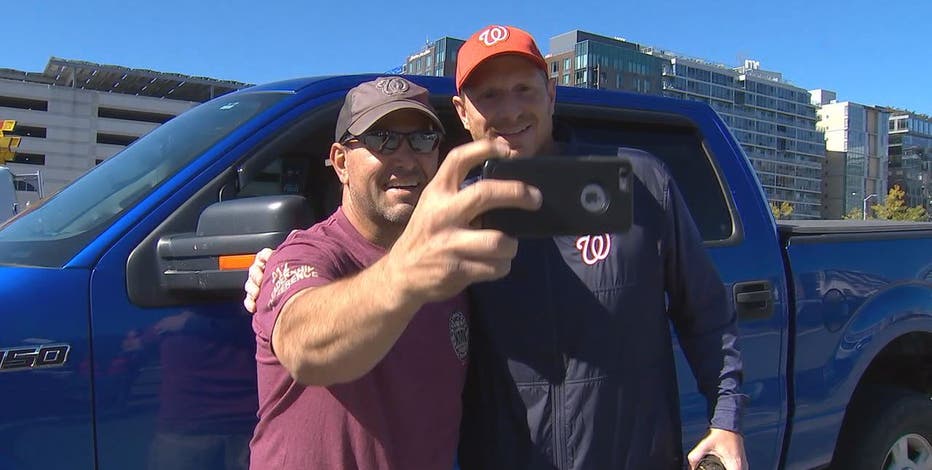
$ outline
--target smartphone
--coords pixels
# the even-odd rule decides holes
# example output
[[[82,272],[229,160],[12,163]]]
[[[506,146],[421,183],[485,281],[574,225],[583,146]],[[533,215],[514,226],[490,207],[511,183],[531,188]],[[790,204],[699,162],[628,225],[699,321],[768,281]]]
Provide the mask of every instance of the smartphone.
[[[482,227],[500,230],[515,237],[545,237],[559,235],[582,235],[623,232],[629,229],[633,220],[632,173],[631,164],[626,158],[615,156],[543,156],[530,158],[498,159],[487,160],[482,167],[482,179],[496,179],[519,180],[538,188],[543,196],[542,207],[536,211],[528,211],[517,209],[497,209],[486,212],[482,217]]]

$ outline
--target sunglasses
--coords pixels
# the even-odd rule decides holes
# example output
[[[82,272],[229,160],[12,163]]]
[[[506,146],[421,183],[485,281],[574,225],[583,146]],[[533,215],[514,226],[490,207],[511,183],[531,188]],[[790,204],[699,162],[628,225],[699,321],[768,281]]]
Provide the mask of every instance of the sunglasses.
[[[416,131],[406,133],[384,130],[378,130],[356,135],[349,134],[341,143],[359,142],[368,148],[384,155],[390,155],[399,149],[403,139],[406,139],[410,147],[415,153],[422,154],[430,153],[437,149],[443,136],[439,131],[430,130]]]

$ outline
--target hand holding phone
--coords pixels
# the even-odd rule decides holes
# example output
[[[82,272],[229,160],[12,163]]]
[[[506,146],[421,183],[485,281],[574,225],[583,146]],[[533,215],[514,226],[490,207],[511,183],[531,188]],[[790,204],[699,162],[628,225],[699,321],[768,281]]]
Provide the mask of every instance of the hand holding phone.
[[[533,212],[514,209],[503,209],[486,212],[482,218],[482,227],[496,229],[517,237],[543,237],[559,235],[581,235],[624,232],[630,228],[633,219],[632,174],[631,164],[628,160],[617,156],[542,156],[533,158],[491,159],[486,161],[482,169],[482,178],[520,180],[539,189],[543,197],[542,208]]]
[[[697,470],[725,470],[724,464],[721,461],[716,455],[708,454],[701,459],[697,467]]]

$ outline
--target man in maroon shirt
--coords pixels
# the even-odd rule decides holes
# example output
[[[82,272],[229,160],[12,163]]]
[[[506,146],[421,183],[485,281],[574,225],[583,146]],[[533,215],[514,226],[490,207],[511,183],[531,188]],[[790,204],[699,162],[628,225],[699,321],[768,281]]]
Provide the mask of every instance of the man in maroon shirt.
[[[488,158],[507,156],[508,146],[483,141],[455,148],[438,168],[438,145],[444,129],[428,101],[427,90],[399,77],[383,77],[350,90],[339,116],[329,159],[343,187],[342,205],[329,219],[289,236],[268,261],[253,320],[256,335],[259,390],[259,420],[251,445],[251,469],[450,469],[457,444],[468,345],[467,306],[461,291],[469,284],[507,275],[518,242],[498,231],[473,229],[470,223],[482,212],[502,206],[535,210],[540,204],[540,192],[515,181],[484,181],[459,190],[468,170]]]

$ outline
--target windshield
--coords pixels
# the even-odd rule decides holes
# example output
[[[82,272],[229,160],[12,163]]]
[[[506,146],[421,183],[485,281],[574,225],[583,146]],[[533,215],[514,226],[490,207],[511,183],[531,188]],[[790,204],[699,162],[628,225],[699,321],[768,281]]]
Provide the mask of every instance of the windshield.
[[[159,185],[206,151],[242,124],[281,100],[288,94],[263,92],[242,94],[219,98],[188,111],[164,124],[83,176],[40,205],[12,220],[0,229],[0,264],[10,264],[54,267],[63,265],[91,240],[104,230],[124,212],[131,208]]]

